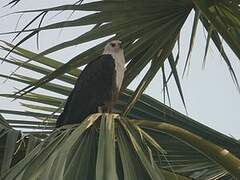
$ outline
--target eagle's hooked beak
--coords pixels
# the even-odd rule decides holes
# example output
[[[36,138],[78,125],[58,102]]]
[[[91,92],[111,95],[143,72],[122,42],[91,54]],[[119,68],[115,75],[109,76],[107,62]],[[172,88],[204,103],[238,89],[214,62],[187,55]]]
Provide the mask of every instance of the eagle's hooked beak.
[[[122,45],[123,44],[119,43],[119,48],[122,49]]]
[[[120,40],[118,43],[118,46],[121,50],[122,48],[122,42]]]

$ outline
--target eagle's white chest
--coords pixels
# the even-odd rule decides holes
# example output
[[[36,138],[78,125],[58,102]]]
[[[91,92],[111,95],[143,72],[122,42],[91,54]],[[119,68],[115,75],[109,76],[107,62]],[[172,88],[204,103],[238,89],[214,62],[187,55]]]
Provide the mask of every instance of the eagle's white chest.
[[[119,91],[121,87],[123,81],[125,68],[124,69],[124,64],[122,62],[120,63],[115,60],[115,64],[116,78],[116,86]]]
[[[124,68],[125,62],[125,60],[123,54],[115,54],[117,55],[112,55],[114,59],[115,63],[116,79],[116,86],[118,90],[120,90],[123,80],[124,76],[125,66]]]

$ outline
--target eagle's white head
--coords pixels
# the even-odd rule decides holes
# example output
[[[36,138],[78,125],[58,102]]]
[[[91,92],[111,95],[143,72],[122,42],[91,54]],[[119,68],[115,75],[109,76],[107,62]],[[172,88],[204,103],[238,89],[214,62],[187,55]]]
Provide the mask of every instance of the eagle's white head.
[[[119,40],[114,40],[108,43],[107,44],[104,49],[103,54],[109,54],[113,55],[114,54],[123,53],[123,48],[122,50],[121,43],[123,43]]]
[[[107,44],[104,49],[103,54],[108,54],[112,55],[112,56],[115,60],[115,62],[119,65],[123,66],[124,68],[125,62],[124,53],[122,48],[121,45],[122,42],[119,40],[114,40],[108,43]]]

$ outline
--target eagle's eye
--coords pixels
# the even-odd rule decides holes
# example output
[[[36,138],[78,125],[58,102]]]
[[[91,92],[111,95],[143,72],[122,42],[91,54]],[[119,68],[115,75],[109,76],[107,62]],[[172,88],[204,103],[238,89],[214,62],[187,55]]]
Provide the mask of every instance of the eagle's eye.
[[[109,44],[113,47],[115,47],[117,45],[114,43]]]

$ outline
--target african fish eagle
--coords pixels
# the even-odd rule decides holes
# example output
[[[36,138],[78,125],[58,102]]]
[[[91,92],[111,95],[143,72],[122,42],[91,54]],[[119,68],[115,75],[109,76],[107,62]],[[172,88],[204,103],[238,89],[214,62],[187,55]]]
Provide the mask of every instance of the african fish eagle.
[[[72,91],[65,104],[64,110],[57,119],[56,128],[68,124],[72,124],[79,123],[85,119],[89,115],[98,112],[101,108],[101,112],[110,113],[112,112],[112,109],[117,99],[122,83],[124,75],[125,66],[125,61],[123,49],[121,47],[121,41],[115,40],[108,43],[105,47],[102,55],[101,55],[96,59],[92,61],[84,68],[76,82],[75,86]]]

